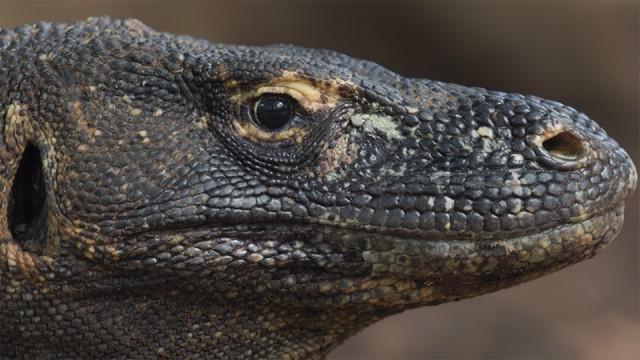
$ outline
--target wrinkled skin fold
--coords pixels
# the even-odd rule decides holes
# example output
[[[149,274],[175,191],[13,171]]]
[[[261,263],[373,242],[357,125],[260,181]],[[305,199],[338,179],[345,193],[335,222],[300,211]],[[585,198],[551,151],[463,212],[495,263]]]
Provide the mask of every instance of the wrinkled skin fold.
[[[43,23],[0,31],[0,359],[132,358],[319,359],[356,332],[375,321],[406,309],[469,298],[530,280],[594,256],[616,236],[623,224],[624,200],[636,186],[636,171],[627,153],[591,119],[568,106],[540,98],[400,76],[376,64],[329,51],[282,45],[251,47],[216,44],[154,31],[137,21],[93,18],[72,25]],[[257,104],[276,99],[286,122],[272,129],[263,118],[272,115]]]

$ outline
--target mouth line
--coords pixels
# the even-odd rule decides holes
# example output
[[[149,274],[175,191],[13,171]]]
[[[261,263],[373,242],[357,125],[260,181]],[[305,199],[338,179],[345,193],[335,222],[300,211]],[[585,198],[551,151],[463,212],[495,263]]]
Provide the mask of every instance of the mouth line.
[[[241,247],[257,253],[263,247],[278,251],[256,261],[273,269],[288,268],[288,274],[299,272],[319,274],[323,282],[332,282],[330,274],[339,274],[341,281],[346,277],[356,286],[363,286],[362,291],[396,296],[399,303],[426,303],[444,298],[460,299],[492,291],[536,278],[591,257],[606,247],[622,228],[623,218],[623,203],[577,222],[561,224],[533,234],[487,240],[443,239],[433,241],[340,229],[323,226],[316,234],[293,230],[286,224],[270,233],[255,231],[248,226],[242,230],[230,230],[225,235],[224,230],[199,227],[184,228],[169,234],[165,231],[150,235],[139,244],[143,249],[153,249],[155,244],[184,242],[184,247],[197,246],[198,241],[213,242],[207,249],[215,249],[214,244],[224,244],[228,249],[223,251],[227,258],[241,256],[242,265],[254,270],[256,264],[243,255],[233,255],[232,248]],[[342,281],[326,288],[326,295],[341,294]],[[138,255],[135,249],[124,249],[119,259],[133,259]],[[204,260],[198,268],[211,270],[217,266],[216,260]],[[292,245],[279,248],[291,239]],[[297,252],[316,256],[296,256]],[[271,259],[271,266],[261,261]],[[266,228],[265,224],[252,224]],[[385,288],[376,292],[375,287]]]
[[[159,228],[132,233],[124,236],[129,239],[141,237],[147,237],[173,235],[184,235],[192,232],[235,233],[240,236],[250,230],[262,235],[269,234],[269,231],[273,231],[283,237],[291,236],[311,230],[315,230],[326,236],[334,235],[339,236],[347,235],[356,236],[360,235],[401,241],[433,243],[444,242],[465,242],[490,244],[497,241],[510,241],[516,239],[529,237],[555,230],[582,224],[590,220],[604,216],[625,206],[623,201],[602,210],[594,212],[590,215],[572,219],[563,223],[559,223],[526,229],[517,229],[510,231],[473,233],[466,231],[448,233],[437,230],[419,230],[396,228],[388,228],[348,223],[335,223],[319,221],[309,222],[302,222],[288,221],[279,223],[274,221],[262,221],[239,223],[234,222],[222,223],[218,222],[191,224],[176,224]]]
[[[441,239],[433,241],[426,241],[418,239],[414,239],[410,240],[403,237],[395,237],[399,240],[412,241],[428,243],[473,244],[480,249],[491,249],[493,245],[498,244],[508,246],[509,243],[514,244],[531,241],[535,242],[538,237],[545,237],[552,233],[557,232],[561,234],[567,234],[572,230],[590,224],[588,229],[584,229],[586,233],[592,234],[592,231],[601,229],[603,227],[593,227],[592,224],[605,221],[609,217],[615,214],[622,213],[617,206],[611,208],[575,222],[561,224],[543,229],[537,232],[520,234],[510,237],[498,237],[483,239],[466,239],[462,238],[456,239]],[[577,233],[576,236],[566,239],[562,241],[569,241],[577,239],[585,233]],[[620,223],[607,223],[607,225],[616,226]],[[597,230],[595,238],[600,238],[600,234]]]
[[[385,276],[393,275],[415,280],[420,279],[437,282],[441,279],[458,279],[450,283],[475,283],[480,279],[503,280],[525,276],[534,278],[592,257],[606,247],[615,237],[622,227],[623,217],[622,207],[610,209],[576,223],[559,225],[534,234],[482,241],[472,240],[455,240],[423,241],[414,239],[394,238],[382,239],[383,246],[376,246],[375,240],[371,242],[372,246],[363,251],[362,258],[372,266],[372,275]]]

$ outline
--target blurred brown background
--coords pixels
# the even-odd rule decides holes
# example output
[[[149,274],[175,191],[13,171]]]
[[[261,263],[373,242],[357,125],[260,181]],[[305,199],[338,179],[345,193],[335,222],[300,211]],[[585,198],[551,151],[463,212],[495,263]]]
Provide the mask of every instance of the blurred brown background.
[[[303,2],[83,1],[0,1],[0,27],[11,27],[42,20],[67,22],[105,14],[115,17],[134,17],[159,30],[205,38],[215,42],[261,44],[284,42],[310,47],[329,48],[376,61],[402,74],[508,91],[534,94],[566,103],[591,115],[639,162],[639,2],[587,2],[583,1],[533,2]],[[583,358],[636,359],[640,357],[639,253],[639,190],[628,203],[627,222],[622,233],[607,251],[594,259],[531,283],[475,299],[405,312],[378,323],[348,341],[331,355],[331,359],[527,358]]]

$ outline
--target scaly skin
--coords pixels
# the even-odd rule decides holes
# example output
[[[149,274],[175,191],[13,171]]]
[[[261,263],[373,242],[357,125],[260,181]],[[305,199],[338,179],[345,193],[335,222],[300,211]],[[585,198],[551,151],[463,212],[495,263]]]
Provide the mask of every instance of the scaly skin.
[[[503,93],[427,80],[405,78],[375,64],[329,51],[285,46],[252,47],[225,45],[155,32],[137,21],[96,18],[70,25],[42,23],[0,33],[0,358],[56,359],[97,358],[320,359],[349,336],[385,316],[408,309],[471,297],[527,281],[593,256],[613,239],[622,227],[624,200],[636,185],[636,172],[627,154],[592,120],[568,106],[531,96]],[[283,94],[297,111],[282,128],[268,130],[255,109],[267,94]]]

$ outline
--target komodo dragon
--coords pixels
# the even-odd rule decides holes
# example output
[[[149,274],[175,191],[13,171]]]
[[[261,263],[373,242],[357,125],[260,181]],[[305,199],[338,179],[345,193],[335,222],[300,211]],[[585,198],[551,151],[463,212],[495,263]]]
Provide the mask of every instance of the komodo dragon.
[[[528,281],[593,256],[611,241],[622,227],[624,200],[635,187],[637,175],[629,156],[593,120],[565,105],[535,97],[402,77],[376,64],[329,51],[282,45],[259,47],[224,45],[157,32],[134,20],[113,20],[104,17],[71,24],[38,23],[0,32],[0,359],[158,359],[321,359],[345,339],[378,320],[407,309],[468,298]]]

